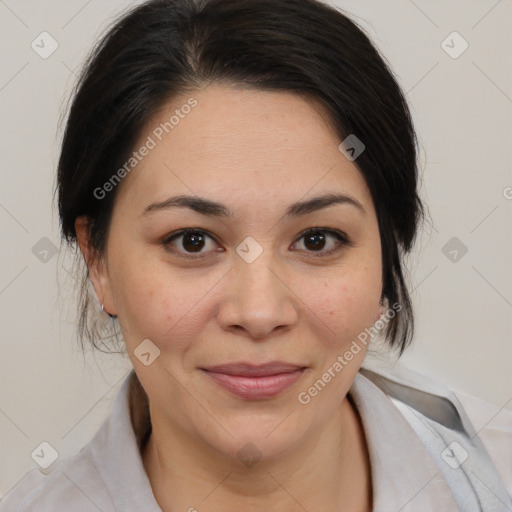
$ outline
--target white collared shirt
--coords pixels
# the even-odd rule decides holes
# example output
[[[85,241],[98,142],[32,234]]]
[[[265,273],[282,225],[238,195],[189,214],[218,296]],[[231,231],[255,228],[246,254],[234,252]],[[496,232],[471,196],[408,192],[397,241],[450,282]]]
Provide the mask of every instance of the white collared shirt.
[[[434,423],[425,427],[425,402],[419,408],[420,412],[397,399],[400,393],[400,380],[391,381],[379,374],[367,372],[363,369],[356,377],[349,393],[353,399],[362,421],[370,456],[374,503],[373,512],[441,512],[482,510],[486,512],[503,512],[512,510],[512,501],[493,466],[486,466],[485,452],[484,459],[465,473],[460,469],[477,457],[473,455],[456,469],[447,463],[446,446],[439,439],[446,437],[443,428]],[[57,462],[49,474],[43,474],[37,468],[29,472],[6,496],[0,503],[0,512],[160,512],[144,467],[131,421],[129,405],[129,381],[134,375],[133,369],[122,384],[113,402],[110,414],[90,442],[76,455]],[[470,486],[481,480],[483,484],[478,490],[478,497],[470,497]],[[449,410],[457,411],[452,403],[437,395],[423,394],[444,401]],[[415,386],[407,389],[407,393],[401,393],[407,398]],[[471,484],[466,476],[475,474]],[[465,439],[457,438],[463,446]],[[449,433],[457,428],[447,429]]]

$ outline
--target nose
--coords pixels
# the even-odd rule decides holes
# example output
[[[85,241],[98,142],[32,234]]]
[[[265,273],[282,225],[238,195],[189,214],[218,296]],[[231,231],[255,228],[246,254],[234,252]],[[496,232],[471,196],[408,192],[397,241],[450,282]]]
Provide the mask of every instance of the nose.
[[[290,329],[297,321],[300,302],[282,267],[272,260],[271,251],[267,249],[255,261],[248,263],[242,258],[237,256],[232,270],[225,284],[223,300],[218,312],[218,323],[225,331],[242,332],[254,339],[263,339],[269,336],[273,331]]]

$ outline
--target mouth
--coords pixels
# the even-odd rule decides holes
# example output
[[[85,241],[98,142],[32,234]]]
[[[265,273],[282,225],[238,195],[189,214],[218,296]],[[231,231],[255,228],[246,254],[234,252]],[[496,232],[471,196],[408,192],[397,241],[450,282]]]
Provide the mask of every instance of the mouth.
[[[278,395],[295,384],[304,372],[306,367],[280,362],[274,362],[257,366],[249,363],[242,362],[211,367],[200,369],[222,388],[239,397],[248,400],[254,400],[270,398]]]

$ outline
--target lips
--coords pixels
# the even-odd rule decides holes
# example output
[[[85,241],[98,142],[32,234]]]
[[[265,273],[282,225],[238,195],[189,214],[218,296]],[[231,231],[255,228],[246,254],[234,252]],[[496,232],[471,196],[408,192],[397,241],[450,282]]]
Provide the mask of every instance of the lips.
[[[237,363],[221,365],[205,368],[204,370],[211,372],[248,377],[260,377],[294,372],[305,367],[303,367],[278,361],[260,365],[253,365],[249,363]]]
[[[267,364],[256,366],[249,363],[237,363],[215,366],[202,369],[214,382],[224,389],[240,398],[247,400],[253,400],[271,398],[281,393],[293,385],[301,376],[306,367],[280,362],[273,362]]]

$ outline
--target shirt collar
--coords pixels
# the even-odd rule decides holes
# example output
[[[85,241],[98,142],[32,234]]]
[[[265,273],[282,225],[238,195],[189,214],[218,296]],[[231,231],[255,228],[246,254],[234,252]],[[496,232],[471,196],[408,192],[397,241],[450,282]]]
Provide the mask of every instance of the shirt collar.
[[[136,378],[133,368],[123,382],[113,402],[110,414],[92,442],[92,451],[95,464],[106,485],[117,510],[125,512],[162,512],[154,496],[149,479],[145,470],[131,419],[129,402],[130,380]]]
[[[372,475],[373,497],[373,511],[378,512],[386,512],[392,510],[404,512],[415,512],[420,509],[424,512],[450,512],[459,510],[449,487],[427,450],[402,414],[385,394],[373,383],[360,373],[357,373],[349,393],[352,397],[361,419],[369,452]]]
[[[368,447],[371,465],[374,507],[374,512],[386,512],[390,510],[434,512],[456,512],[458,508],[447,483],[440,474],[428,452],[400,412],[383,392],[367,378],[358,373],[349,392],[360,415]],[[105,483],[117,509],[126,512],[162,512],[155,498],[144,466],[131,420],[129,396],[130,390],[130,380],[137,377],[132,369],[115,397],[110,414],[92,441],[91,448],[95,464]]]

